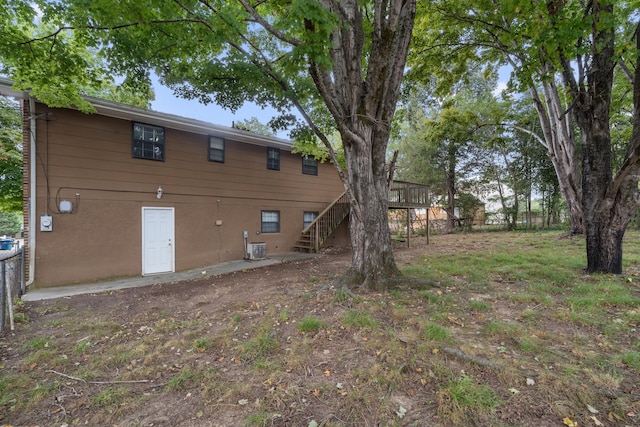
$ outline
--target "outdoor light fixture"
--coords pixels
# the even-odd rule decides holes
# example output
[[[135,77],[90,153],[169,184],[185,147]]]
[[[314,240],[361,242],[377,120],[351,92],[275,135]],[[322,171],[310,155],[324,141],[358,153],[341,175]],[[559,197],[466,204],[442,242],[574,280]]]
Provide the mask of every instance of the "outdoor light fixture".
[[[157,196],[156,194],[157,199],[161,199],[164,191],[163,190],[161,186],[159,186],[157,190]]]

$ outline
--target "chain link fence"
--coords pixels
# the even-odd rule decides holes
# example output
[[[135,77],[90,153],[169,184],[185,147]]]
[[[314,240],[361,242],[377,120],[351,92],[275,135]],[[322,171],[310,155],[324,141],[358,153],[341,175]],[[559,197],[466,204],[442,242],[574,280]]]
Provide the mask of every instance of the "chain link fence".
[[[4,330],[8,324],[13,331],[14,322],[13,321],[13,309],[14,299],[20,297],[25,291],[24,264],[24,247],[19,248],[14,247],[10,250],[0,250],[0,331]]]

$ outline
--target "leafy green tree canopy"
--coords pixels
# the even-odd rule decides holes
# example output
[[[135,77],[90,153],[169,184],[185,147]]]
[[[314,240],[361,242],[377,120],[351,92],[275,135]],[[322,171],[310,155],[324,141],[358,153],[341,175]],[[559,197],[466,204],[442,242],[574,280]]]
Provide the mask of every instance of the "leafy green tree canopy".
[[[64,6],[61,2],[50,5],[46,1],[12,0],[0,3],[0,51],[0,75],[7,75],[13,80],[15,89],[29,91],[38,100],[52,107],[62,107],[75,106],[84,112],[92,112],[93,108],[83,95],[113,100],[141,107],[149,107],[149,102],[154,98],[149,79],[131,78],[128,73],[122,73],[119,81],[109,69],[99,48],[79,32],[71,31],[64,22],[62,13]]]
[[[23,192],[22,173],[22,131],[20,109],[19,104],[4,97],[0,97],[0,210],[7,212],[18,211],[22,211],[22,196]]]

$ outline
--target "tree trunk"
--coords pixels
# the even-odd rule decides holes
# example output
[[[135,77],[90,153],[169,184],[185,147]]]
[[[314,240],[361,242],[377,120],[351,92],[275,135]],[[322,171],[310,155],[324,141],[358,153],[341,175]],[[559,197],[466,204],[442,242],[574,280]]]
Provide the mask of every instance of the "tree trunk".
[[[546,102],[542,102],[536,88],[532,86],[529,89],[541,124],[548,156],[553,166],[557,176],[561,194],[566,204],[570,222],[569,235],[584,234],[582,199],[582,191],[578,152],[576,148],[576,141],[570,114],[566,114],[557,86],[553,80],[543,81],[543,90]]]
[[[349,284],[356,284],[371,290],[381,291],[386,289],[395,277],[401,276],[395,263],[391,243],[388,222],[388,188],[386,179],[385,158],[385,152],[372,153],[370,145],[348,144],[345,153],[348,166],[348,174],[351,192],[353,196],[350,219],[350,229],[352,249],[352,266],[345,278]],[[371,159],[379,159],[375,163],[372,169]]]
[[[638,110],[640,101],[639,80],[634,83],[634,110],[632,138],[622,166],[615,179],[612,175],[612,164],[610,122],[610,111],[614,66],[614,29],[605,25],[596,25],[602,21],[607,21],[613,12],[613,4],[607,4],[595,1],[593,5],[593,39],[591,69],[587,75],[587,85],[581,85],[576,82],[572,64],[563,57],[563,76],[575,100],[575,105],[572,110],[582,134],[583,148],[583,206],[586,237],[587,261],[587,272],[592,273],[609,273],[620,274],[622,270],[622,244],[624,233],[638,205],[638,155],[640,139],[640,121]],[[635,63],[640,66],[640,57]],[[640,77],[640,70],[635,71]]]
[[[589,209],[589,220],[586,220],[587,264],[587,271],[591,273],[609,273],[618,274],[622,273],[623,238],[627,227],[637,209],[638,203],[638,175],[629,175],[622,185],[623,189],[618,194],[618,200],[613,200],[606,196],[598,202],[593,212]],[[592,199],[592,195],[587,195],[588,200]]]
[[[450,234],[454,232],[456,218],[455,213],[455,168],[457,163],[454,142],[448,141],[448,166],[446,178],[447,196],[447,206],[446,210],[447,214],[447,218],[445,232],[446,234]]]
[[[331,65],[311,62],[309,70],[321,97],[334,119],[342,140],[347,164],[347,178],[345,184],[349,194],[351,206],[350,227],[352,246],[352,266],[342,281],[349,285],[358,285],[378,291],[387,289],[400,274],[393,256],[388,225],[388,199],[385,161],[387,147],[405,65],[416,12],[416,0],[374,0],[372,10],[355,0],[344,0],[338,3],[331,0],[321,0],[322,4],[338,16],[341,22],[334,29],[329,40]],[[327,148],[332,149],[325,136],[324,141]],[[316,128],[316,134],[322,133]]]

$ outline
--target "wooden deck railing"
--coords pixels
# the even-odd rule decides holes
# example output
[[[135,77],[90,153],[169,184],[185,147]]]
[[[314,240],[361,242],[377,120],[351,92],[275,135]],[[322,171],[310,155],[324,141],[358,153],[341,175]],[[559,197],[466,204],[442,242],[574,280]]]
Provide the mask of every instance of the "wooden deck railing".
[[[323,243],[333,232],[348,215],[350,208],[348,196],[345,191],[315,218],[313,222],[303,230],[300,238],[294,246],[294,249],[304,251],[313,252],[317,253]],[[428,189],[425,185],[416,184],[400,181],[393,181],[388,194],[388,202],[389,208],[429,208],[429,203]]]
[[[429,200],[428,187],[423,185],[410,183],[401,181],[394,181],[391,185],[388,195],[388,200],[389,208],[418,208],[422,207],[427,208],[429,207]]]
[[[349,214],[349,200],[345,191],[323,211],[302,231],[302,235],[295,246],[296,249],[317,253],[322,244]]]

